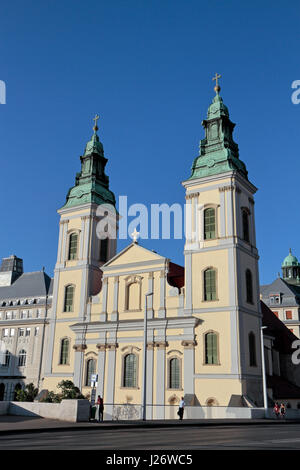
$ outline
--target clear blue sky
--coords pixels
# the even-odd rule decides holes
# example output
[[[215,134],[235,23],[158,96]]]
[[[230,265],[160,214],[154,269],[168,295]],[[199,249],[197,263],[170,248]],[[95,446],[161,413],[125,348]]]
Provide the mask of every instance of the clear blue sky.
[[[290,246],[300,259],[299,221],[299,131],[300,106],[291,103],[291,83],[300,78],[299,61],[299,1],[290,1],[142,0],[61,0],[19,0],[11,1],[3,0],[1,4],[0,27],[0,79],[7,83],[7,105],[0,105],[0,151],[1,161],[0,212],[1,216],[0,257],[7,256],[13,253],[23,258],[26,272],[45,268],[52,275],[56,259],[59,220],[56,210],[64,204],[66,194],[80,168],[79,158],[92,131],[92,118],[97,111],[101,116],[99,134],[109,161],[106,168],[112,190],[118,195],[128,195],[129,203],[184,203],[184,191],[181,182],[190,176],[190,169],[203,133],[201,122],[214,95],[212,77],[217,72],[222,74],[221,94],[236,125],[235,140],[239,145],[241,158],[247,165],[250,180],[260,189],[255,197],[257,240],[260,255],[260,283],[272,282]],[[148,241],[141,244],[183,264],[183,241]],[[119,250],[128,243],[121,241]]]

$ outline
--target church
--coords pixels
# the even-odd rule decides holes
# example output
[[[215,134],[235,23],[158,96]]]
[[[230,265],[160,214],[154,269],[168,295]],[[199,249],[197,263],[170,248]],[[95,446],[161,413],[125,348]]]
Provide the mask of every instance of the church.
[[[98,238],[97,225],[101,219],[99,206],[116,207],[116,199],[109,187],[109,177],[104,173],[107,160],[97,132],[97,115],[92,136],[80,158],[81,170],[76,176],[74,185],[68,192],[65,203],[58,211],[60,217],[57,258],[53,279],[40,272],[45,284],[40,292],[14,291],[13,286],[23,282],[25,274],[18,272],[14,281],[5,267],[0,268],[0,328],[7,330],[3,336],[5,355],[10,352],[10,325],[17,329],[23,328],[19,312],[14,318],[5,318],[7,308],[17,311],[36,307],[29,302],[41,302],[41,317],[27,318],[38,331],[35,352],[30,352],[31,364],[36,360],[34,381],[40,389],[54,391],[61,380],[72,380],[86,396],[90,396],[94,384],[96,394],[104,398],[106,419],[121,418],[126,404],[137,410],[145,399],[147,419],[171,419],[182,396],[188,406],[251,407],[263,406],[261,327],[265,325],[265,352],[268,360],[267,377],[281,377],[281,397],[277,394],[276,379],[268,388],[269,399],[294,400],[295,408],[300,401],[299,374],[284,365],[289,361],[293,342],[296,338],[261,301],[255,229],[254,196],[257,190],[249,179],[245,163],[240,159],[238,146],[233,139],[234,124],[222,99],[216,74],[215,96],[202,123],[205,134],[200,143],[199,154],[194,160],[190,177],[183,182],[191,228],[183,243],[185,262],[183,267],[160,255],[143,247],[137,236],[122,252],[117,252],[117,238]],[[25,364],[23,359],[13,373],[6,368],[6,380],[14,384],[28,383]],[[14,333],[15,355],[26,354],[26,342],[18,346],[18,334]],[[12,257],[10,262],[20,263],[20,259]],[[5,387],[2,370],[0,380]],[[147,366],[144,374],[145,359]]]

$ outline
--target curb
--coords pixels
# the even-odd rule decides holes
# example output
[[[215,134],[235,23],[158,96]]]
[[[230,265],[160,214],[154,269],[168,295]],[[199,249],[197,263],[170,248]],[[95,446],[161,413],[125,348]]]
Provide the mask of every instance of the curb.
[[[106,424],[102,425],[97,423],[93,427],[93,423],[82,425],[72,425],[72,424],[64,426],[48,427],[20,429],[10,429],[6,430],[0,429],[0,435],[25,434],[30,433],[63,432],[73,430],[71,431],[100,430],[110,430],[152,428],[169,428],[181,426],[188,427],[214,427],[225,426],[266,425],[271,425],[277,423],[278,425],[283,424],[300,424],[300,420],[277,421],[272,419],[268,419],[264,420],[258,421],[249,420],[249,422],[237,422],[224,420],[224,422],[219,421],[217,422],[194,422],[187,420],[180,423],[136,423],[128,424],[130,423]]]

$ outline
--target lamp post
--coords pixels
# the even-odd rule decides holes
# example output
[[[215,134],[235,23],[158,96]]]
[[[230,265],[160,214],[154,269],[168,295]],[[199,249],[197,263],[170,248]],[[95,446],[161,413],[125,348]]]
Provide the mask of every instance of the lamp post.
[[[265,418],[267,418],[268,410],[268,405],[267,390],[266,375],[265,362],[264,347],[263,334],[263,330],[267,328],[266,326],[263,326],[260,328],[261,332],[261,345],[262,367],[263,387],[264,409],[265,411]]]
[[[148,292],[150,293],[145,294],[145,304],[144,325],[144,347],[143,368],[143,411],[142,418],[145,422],[146,418],[146,384],[147,364],[147,297],[153,295],[153,292]]]

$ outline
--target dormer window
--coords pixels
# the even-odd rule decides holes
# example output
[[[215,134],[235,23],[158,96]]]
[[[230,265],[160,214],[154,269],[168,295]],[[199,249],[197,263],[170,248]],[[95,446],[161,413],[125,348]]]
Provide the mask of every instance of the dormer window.
[[[281,298],[280,294],[271,294],[269,298],[270,300],[270,304],[272,305],[277,304],[277,305],[281,303]]]

